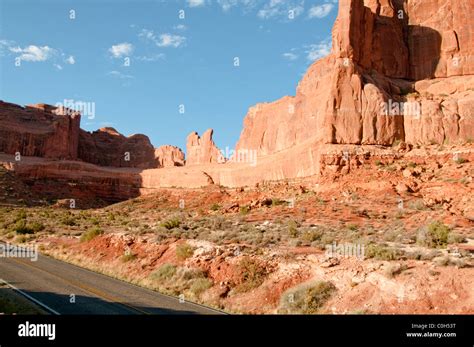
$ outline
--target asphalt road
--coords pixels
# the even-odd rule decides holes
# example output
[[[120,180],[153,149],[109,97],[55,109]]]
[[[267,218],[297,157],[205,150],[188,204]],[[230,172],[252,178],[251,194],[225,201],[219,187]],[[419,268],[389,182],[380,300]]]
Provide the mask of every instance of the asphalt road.
[[[38,304],[53,314],[86,314],[124,315],[157,314],[220,314],[221,312],[189,302],[180,303],[179,299],[165,295],[97,273],[60,261],[44,256],[39,256],[38,261],[23,258],[0,258],[0,279],[16,289],[29,299]],[[75,295],[75,303],[71,303],[71,295]]]

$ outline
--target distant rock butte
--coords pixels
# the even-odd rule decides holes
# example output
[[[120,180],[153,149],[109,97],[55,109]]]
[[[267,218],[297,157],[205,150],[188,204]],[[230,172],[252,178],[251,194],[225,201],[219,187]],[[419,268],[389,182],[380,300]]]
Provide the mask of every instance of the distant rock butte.
[[[126,137],[113,128],[108,127],[100,129],[91,133],[80,129],[80,114],[69,109],[43,104],[29,105],[24,107],[0,101],[0,151],[9,154],[16,154],[54,159],[80,160],[100,166],[113,167],[125,167],[146,169],[171,166],[184,166],[184,154],[179,148],[172,146],[163,146],[155,149],[147,136],[139,134]]]
[[[223,157],[220,151],[215,144],[212,138],[213,134],[213,130],[208,128],[203,134],[201,138],[196,131],[188,135],[186,149],[187,147],[187,156],[186,165],[197,165],[219,163],[223,162]]]
[[[164,145],[159,147],[155,149],[155,158],[157,161],[159,167],[164,167],[185,166],[185,155],[181,149],[177,147],[168,145]]]
[[[243,128],[235,149],[236,157],[226,162],[212,139],[213,132],[210,128],[200,137],[195,131],[187,137],[187,159],[177,147],[167,146],[154,149],[145,135],[125,137],[109,127],[90,133],[79,129],[80,118],[78,114],[63,116],[67,111],[46,105],[24,107],[0,102],[0,152],[58,159],[82,160],[96,165],[138,168],[141,192],[167,186],[200,187],[211,182],[232,187],[250,185],[264,181],[316,176],[331,167],[327,155],[346,146],[363,146],[365,152],[378,152],[376,145],[391,146],[396,142],[408,145],[463,142],[474,139],[474,21],[474,0],[339,0],[339,13],[332,32],[332,50],[328,56],[312,64],[298,85],[295,96],[286,96],[274,102],[258,104],[250,108],[243,122]],[[252,153],[251,160],[235,160],[243,153]],[[124,159],[129,152],[129,160]]]
[[[33,156],[49,158],[66,159],[76,160],[78,157],[78,141],[80,121],[81,116],[77,113],[65,116],[65,110],[52,107],[44,104],[32,105],[24,107],[13,104],[0,101],[0,152],[12,154],[19,153],[26,156]]]

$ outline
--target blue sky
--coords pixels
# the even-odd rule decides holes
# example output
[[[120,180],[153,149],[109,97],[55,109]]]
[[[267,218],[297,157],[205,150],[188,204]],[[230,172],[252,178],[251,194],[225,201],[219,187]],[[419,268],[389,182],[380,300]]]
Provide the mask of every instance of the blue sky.
[[[202,132],[209,128],[214,128],[214,139],[220,148],[233,148],[241,132],[243,119],[249,107],[259,102],[269,102],[286,95],[294,95],[297,83],[312,61],[326,55],[330,49],[330,32],[337,13],[337,0],[140,0],[136,1],[82,0],[0,0],[0,99],[19,104],[41,103],[56,104],[66,101],[94,103],[96,116],[83,117],[82,126],[87,131],[110,125],[126,135],[141,133],[148,135],[154,145],[173,144],[185,149],[185,137],[192,131]]]

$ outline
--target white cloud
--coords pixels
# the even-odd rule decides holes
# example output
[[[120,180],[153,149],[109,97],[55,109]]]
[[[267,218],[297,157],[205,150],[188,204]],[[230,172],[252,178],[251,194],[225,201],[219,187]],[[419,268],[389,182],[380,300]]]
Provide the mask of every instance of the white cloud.
[[[304,0],[299,1],[275,0],[271,0],[263,6],[257,13],[257,16],[262,19],[268,19],[272,18],[279,17],[290,19],[294,19],[300,15],[304,12]]]
[[[309,9],[308,16],[310,18],[322,18],[326,17],[330,13],[334,6],[334,5],[330,3],[325,3],[327,4],[318,5],[314,6]]]
[[[326,56],[330,53],[332,44],[330,39],[326,39],[318,43],[306,46],[307,50],[306,52],[307,54],[307,60],[311,62],[317,60]]]
[[[282,56],[286,59],[290,61],[294,61],[294,60],[298,59],[298,55],[294,53],[288,52],[286,54],[285,52]]]
[[[71,65],[74,65],[75,63],[75,58],[73,56],[69,56],[65,61],[67,61],[65,62]]]
[[[257,5],[258,1],[259,0],[217,0],[217,4],[221,6],[222,10],[226,12],[235,7],[241,6],[244,10],[244,11],[248,11],[252,9]]]
[[[134,77],[134,76],[121,73],[121,72],[114,70],[109,72],[108,75],[122,79],[133,79]]]
[[[51,58],[56,54],[56,50],[47,46],[39,46],[31,45],[24,48],[16,47],[10,47],[9,50],[14,53],[19,54],[17,58],[23,61],[36,62],[45,61]]]
[[[189,7],[201,7],[205,5],[205,0],[187,0],[187,3]]]
[[[119,58],[121,57],[130,55],[133,51],[133,45],[129,43],[119,43],[121,44],[113,45],[109,50],[109,51],[112,55],[115,58]]]
[[[139,32],[139,37],[152,42],[159,47],[174,47],[176,48],[182,46],[186,40],[185,36],[175,35],[168,33],[161,34],[158,36],[151,30],[146,29],[142,29],[140,33]]]
[[[186,40],[186,38],[182,36],[178,35],[166,34],[161,34],[159,37],[159,41],[156,42],[157,46],[162,47],[174,47],[176,48],[184,44]]]
[[[56,69],[60,70],[64,69],[63,68],[61,65],[57,64],[53,64]]]

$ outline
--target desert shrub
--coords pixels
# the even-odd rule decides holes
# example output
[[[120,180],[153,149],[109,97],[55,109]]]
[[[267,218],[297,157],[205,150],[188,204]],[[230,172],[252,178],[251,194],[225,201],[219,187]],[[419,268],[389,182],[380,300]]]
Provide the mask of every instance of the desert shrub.
[[[20,243],[24,243],[29,239],[24,235],[19,235],[15,240],[16,240],[16,242]]]
[[[130,253],[123,255],[121,260],[123,261],[121,262],[127,262],[135,260],[137,258],[136,254]]]
[[[460,157],[456,159],[455,162],[457,164],[463,164],[467,162],[468,162],[468,160],[464,158]]]
[[[26,211],[22,209],[18,211],[15,217],[15,222],[17,222],[21,220],[25,220],[27,219],[27,215]]]
[[[198,296],[202,294],[203,292],[212,287],[212,281],[206,278],[198,278],[193,281],[191,285],[190,290],[194,295]]]
[[[33,232],[34,233],[39,232],[45,229],[45,227],[42,223],[38,222],[33,222],[30,227]]]
[[[181,278],[186,281],[192,280],[200,278],[205,278],[207,277],[205,272],[199,269],[195,268],[182,268],[180,275]]]
[[[173,218],[161,223],[160,225],[168,230],[175,229],[173,228],[177,228],[181,225],[181,221],[177,218]]]
[[[314,314],[319,312],[324,305],[331,297],[336,290],[336,287],[330,282],[318,281],[301,285],[290,289],[283,294],[280,300],[280,304],[278,309],[278,313],[285,314]]]
[[[399,274],[408,268],[407,267],[405,264],[399,265],[401,264],[388,264],[384,269],[384,273],[386,277],[391,278],[392,278]]]
[[[275,198],[273,199],[272,200],[272,206],[276,206],[285,205],[287,202],[285,200],[277,199],[279,198]]]
[[[80,238],[81,242],[86,242],[91,240],[98,236],[103,234],[104,233],[102,229],[96,226],[95,226],[82,234]]]
[[[289,220],[287,225],[288,227],[288,233],[290,236],[290,237],[294,238],[298,236],[298,226],[297,222],[293,220]]]
[[[93,225],[97,226],[100,225],[100,220],[94,217],[90,218],[89,222]]]
[[[249,213],[250,211],[250,207],[246,205],[242,206],[240,208],[240,213],[241,215],[245,215]]]
[[[347,228],[352,231],[356,231],[358,230],[358,226],[354,224],[351,223],[347,225]]]
[[[323,235],[321,231],[313,230],[308,230],[303,233],[302,238],[305,241],[309,242],[313,242],[321,239],[322,235]]]
[[[259,287],[263,282],[267,274],[265,266],[259,262],[253,259],[248,257],[243,257],[239,264],[239,270],[241,274],[241,283],[234,289],[238,292],[246,292],[255,288]]]
[[[450,228],[441,222],[435,221],[430,224],[425,229],[420,231],[417,236],[417,242],[428,247],[437,248],[442,248],[446,247],[450,233]]]
[[[170,280],[176,274],[177,270],[177,266],[168,263],[160,266],[158,269],[151,273],[150,277],[155,280],[161,281]]]
[[[14,224],[13,229],[18,235],[33,234],[34,232],[34,231],[31,227],[27,225],[26,219],[20,219]]]
[[[420,211],[425,210],[427,209],[423,201],[424,200],[419,199],[418,200],[412,201],[408,204],[408,207],[413,210],[418,210]]]
[[[176,246],[176,255],[179,260],[184,260],[191,257],[194,253],[194,247],[191,246],[186,243],[183,243]]]
[[[438,257],[434,259],[433,258],[433,262],[438,266],[448,266],[450,262],[450,260],[449,256],[440,256],[442,257]]]
[[[465,237],[462,235],[455,233],[449,233],[447,240],[448,245],[449,244],[458,243],[462,243],[465,241]]]
[[[385,247],[380,245],[374,244],[369,244],[365,249],[365,257],[369,258],[373,258],[379,260],[385,260],[389,261],[391,260],[395,260],[399,258],[399,254],[396,249],[389,247]]]
[[[211,205],[210,210],[215,211],[217,211],[221,209],[221,206],[219,204],[215,203]]]
[[[76,226],[76,221],[74,217],[70,216],[64,216],[61,220],[61,224],[68,226]]]

